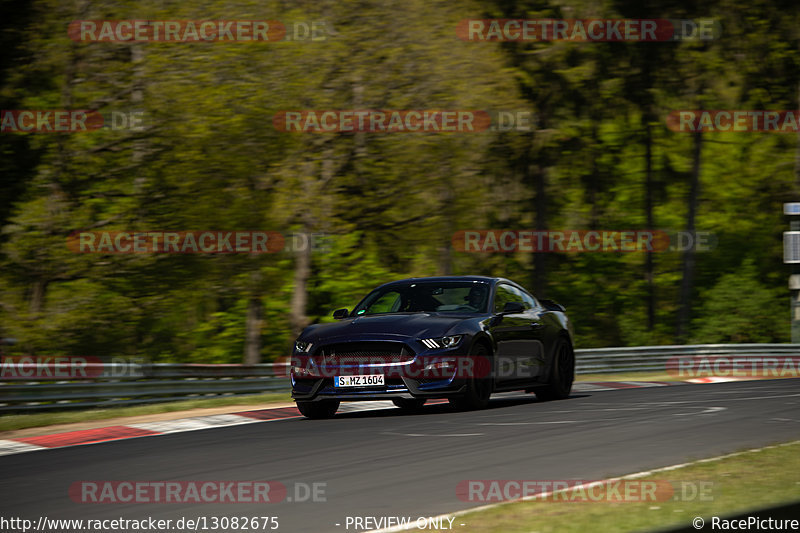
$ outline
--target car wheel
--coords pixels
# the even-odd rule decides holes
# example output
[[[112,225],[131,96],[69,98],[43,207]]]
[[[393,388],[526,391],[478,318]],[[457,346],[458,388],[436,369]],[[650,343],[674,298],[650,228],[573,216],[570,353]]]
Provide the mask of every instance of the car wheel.
[[[302,415],[310,419],[324,419],[333,417],[338,409],[340,402],[331,400],[324,400],[311,402],[305,401],[297,401],[296,404],[298,409]]]
[[[565,338],[559,338],[556,342],[554,349],[554,358],[550,377],[546,386],[535,391],[537,398],[542,401],[557,400],[564,399],[569,397],[574,377],[574,372],[575,364],[574,353],[570,344]]]
[[[411,412],[420,410],[423,407],[427,400],[425,399],[415,399],[399,398],[395,398],[391,400],[395,406],[403,410]]]
[[[449,403],[458,410],[473,410],[485,408],[488,404],[494,385],[493,373],[489,370],[486,375],[481,377],[474,375],[482,372],[473,372],[473,375],[467,379],[466,386],[466,392],[461,396],[449,398]],[[471,349],[470,356],[480,356],[486,358],[490,357],[489,351],[482,343],[478,343]],[[473,364],[473,368],[480,368],[484,365],[478,364]]]

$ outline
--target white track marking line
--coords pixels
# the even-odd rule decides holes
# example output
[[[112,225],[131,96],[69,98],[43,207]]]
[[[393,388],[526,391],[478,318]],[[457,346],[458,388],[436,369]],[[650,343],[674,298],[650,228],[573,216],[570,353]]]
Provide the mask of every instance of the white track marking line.
[[[0,440],[0,456],[27,452],[45,449],[49,449],[47,447],[30,444],[12,440]]]
[[[709,407],[704,410],[700,412],[678,413],[672,413],[673,416],[685,416],[700,415],[717,413],[722,411],[727,410],[727,407]],[[701,409],[703,407],[697,407],[697,409]]]
[[[800,393],[790,394],[766,396],[749,397],[741,398],[724,398],[726,399],[717,398],[702,400],[669,401],[653,402],[640,402],[645,405],[649,405],[659,407],[667,407],[671,405],[684,404],[703,403],[727,401],[741,401],[766,400],[778,398],[799,397]]]
[[[344,401],[337,412],[340,413],[355,412],[384,409],[395,408],[394,404],[390,401],[384,400],[380,400],[376,401],[360,401],[348,402]]]
[[[261,422],[257,419],[238,415],[226,414],[205,416],[163,421],[135,424],[131,424],[127,426],[139,429],[165,434],[207,429],[217,427],[222,427]]]
[[[255,423],[270,422],[299,418],[303,416],[299,414],[294,416],[263,420],[256,418],[232,414],[224,414],[203,416],[136,424],[127,424],[123,426],[153,432],[153,435],[143,435],[111,440],[126,440],[130,438],[148,437],[166,434],[170,434]],[[43,450],[57,449],[75,446],[96,444],[110,441],[100,440],[100,441],[52,447],[40,446],[14,440],[0,440],[0,456]],[[388,408],[394,407],[392,403],[384,400],[374,402],[363,402],[364,405],[354,405],[343,412],[354,412]]]
[[[500,422],[478,423],[475,425],[488,426],[509,426],[528,425],[551,424],[572,424],[584,422],[590,422],[595,420],[578,421],[576,420],[565,420],[561,421],[546,421],[524,422]]]
[[[382,432],[380,434],[387,435],[405,436],[414,437],[461,437],[478,436],[482,436],[486,434],[482,433],[472,433],[450,434],[435,434],[413,433]]]

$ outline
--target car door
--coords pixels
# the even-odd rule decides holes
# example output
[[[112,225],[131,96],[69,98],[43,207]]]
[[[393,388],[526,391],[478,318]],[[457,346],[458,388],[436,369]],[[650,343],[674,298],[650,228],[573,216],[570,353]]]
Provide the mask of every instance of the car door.
[[[502,387],[524,380],[520,375],[521,363],[528,359],[533,350],[532,344],[534,340],[531,325],[531,316],[527,309],[519,313],[501,314],[506,303],[513,302],[525,304],[522,292],[512,285],[505,283],[500,283],[496,286],[492,310],[495,315],[491,329],[497,346],[495,357],[495,381],[498,386]]]
[[[546,379],[545,373],[547,366],[546,353],[547,337],[548,333],[545,318],[547,310],[538,303],[535,298],[525,291],[520,291],[526,306],[526,313],[528,317],[529,328],[530,351],[518,359],[517,373],[524,383],[542,381]]]

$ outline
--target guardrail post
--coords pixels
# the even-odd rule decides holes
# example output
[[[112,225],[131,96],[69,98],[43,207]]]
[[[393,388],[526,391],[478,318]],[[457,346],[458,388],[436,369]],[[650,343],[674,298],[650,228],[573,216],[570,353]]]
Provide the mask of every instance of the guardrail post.
[[[791,326],[791,343],[800,343],[800,202],[784,203],[784,214],[790,216],[790,231],[784,233],[784,263],[791,265],[791,274],[789,280],[790,298]]]

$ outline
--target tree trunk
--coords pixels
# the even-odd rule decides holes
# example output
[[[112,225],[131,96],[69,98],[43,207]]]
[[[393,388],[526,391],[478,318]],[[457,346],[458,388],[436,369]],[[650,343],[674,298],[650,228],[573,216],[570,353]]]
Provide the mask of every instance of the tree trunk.
[[[290,307],[290,318],[291,336],[290,341],[293,345],[294,341],[306,326],[308,320],[306,314],[308,296],[307,291],[307,284],[311,271],[311,242],[306,242],[306,246],[303,250],[296,252],[296,256],[294,274],[294,284]],[[308,230],[305,235],[309,235]]]
[[[546,192],[547,172],[546,168],[540,163],[535,166],[535,188],[536,192],[535,199],[536,227],[537,231],[546,231],[548,227],[546,210],[547,204]],[[540,298],[545,298],[547,290],[547,252],[534,253],[534,278],[533,289],[536,296]]]
[[[588,190],[588,200],[591,207],[589,225],[589,230],[598,230],[598,224],[599,215],[598,204],[598,191],[599,187],[598,180],[599,169],[597,163],[599,156],[597,152],[597,147],[600,143],[598,132],[598,128],[601,122],[599,118],[592,116],[591,141],[591,169],[587,184]]]
[[[41,277],[34,280],[32,286],[30,304],[30,311],[34,316],[38,316],[42,311],[44,307],[44,301],[49,281]]]
[[[261,333],[263,324],[262,315],[262,303],[259,297],[252,296],[248,302],[246,321],[246,334],[243,364],[248,365],[257,364],[261,362]]]
[[[447,240],[443,239],[442,245],[440,248],[440,258],[439,262],[438,275],[444,276],[448,276],[452,274],[452,238],[453,230],[448,230],[445,234],[449,236]]]
[[[144,71],[145,63],[145,58],[143,44],[132,44],[130,49],[133,74],[131,96],[131,102],[134,110],[141,111],[144,103],[144,98],[146,75]],[[134,166],[140,165],[144,158],[144,139],[136,139],[133,143],[131,159]],[[142,172],[138,172],[134,181],[137,194],[143,192],[146,180]]]
[[[444,276],[451,275],[452,271],[452,236],[455,230],[454,220],[455,214],[453,207],[454,195],[453,190],[453,186],[450,182],[449,175],[449,169],[447,169],[448,173],[444,178],[444,183],[440,190],[440,212],[443,217],[442,225],[443,231],[443,235],[441,240],[442,244],[439,249],[439,259],[438,274]]]
[[[645,141],[645,203],[646,229],[650,231],[654,230],[653,202],[652,193],[653,186],[652,155],[652,147],[653,143],[649,112],[644,112],[642,119],[644,123]],[[647,326],[649,331],[652,331],[655,325],[655,311],[656,303],[654,281],[654,260],[652,252],[647,252],[645,259],[645,278],[647,286]]]
[[[319,217],[311,211],[312,207],[325,209],[323,205],[308,206],[301,216],[303,233],[309,238],[304,249],[296,252],[296,257],[294,267],[294,283],[290,306],[289,320],[291,335],[289,350],[293,347],[294,341],[308,324],[308,318],[306,314],[308,297],[308,281],[311,276],[312,253],[310,237],[315,228],[319,227]],[[334,154],[330,146],[323,149],[318,178],[315,179],[316,173],[314,164],[309,161],[306,166],[308,170],[301,185],[307,198],[317,198],[324,197],[321,192],[332,179],[335,173],[334,166]]]
[[[683,273],[680,290],[678,320],[677,319],[676,337],[678,342],[685,342],[688,332],[691,308],[691,300],[693,288],[693,282],[695,271],[695,250],[694,243],[683,254]],[[699,179],[701,166],[702,131],[698,131],[694,133],[693,164],[690,187],[686,229],[687,233],[693,237],[695,230],[695,220],[699,195],[700,183]]]

